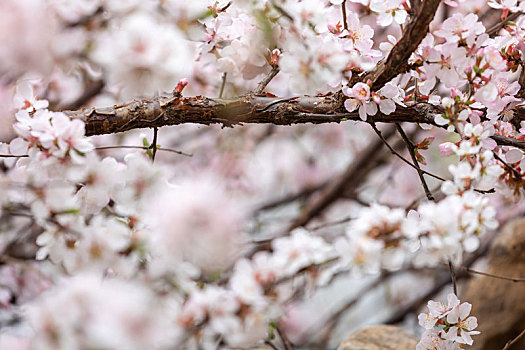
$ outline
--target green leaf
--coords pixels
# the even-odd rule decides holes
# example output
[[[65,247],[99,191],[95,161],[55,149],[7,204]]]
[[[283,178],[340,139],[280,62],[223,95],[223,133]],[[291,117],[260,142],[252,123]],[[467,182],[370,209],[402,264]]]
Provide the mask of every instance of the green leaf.
[[[269,324],[269,338],[270,340],[274,340],[275,338],[275,330],[277,327],[276,323],[273,321],[272,320]]]

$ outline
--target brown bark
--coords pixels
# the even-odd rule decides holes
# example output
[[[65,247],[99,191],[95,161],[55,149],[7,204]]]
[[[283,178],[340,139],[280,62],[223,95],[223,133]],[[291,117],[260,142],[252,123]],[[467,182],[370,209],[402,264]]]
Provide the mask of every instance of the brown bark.
[[[403,35],[393,48],[388,57],[384,62],[380,64],[371,72],[361,79],[365,83],[369,78],[372,82],[372,89],[377,90],[384,86],[388,82],[394,78],[399,74],[409,70],[409,65],[408,60],[412,54],[417,48],[429,31],[429,25],[434,17],[441,0],[425,0],[420,4],[416,10],[415,16],[412,16],[404,31]]]
[[[215,99],[200,96],[194,97],[159,97],[147,100],[135,101],[126,104],[104,108],[91,108],[66,112],[70,117],[82,119],[86,124],[86,136],[121,132],[139,128],[147,128],[188,123],[207,124],[221,124],[225,126],[241,125],[247,123],[285,125],[311,123],[316,124],[338,122],[349,120],[360,120],[357,112],[345,112],[342,108],[342,101],[335,95],[316,97],[305,96],[286,99],[252,95],[247,95],[233,100]],[[368,117],[370,122],[397,122],[428,123],[433,124],[433,115],[441,112],[437,107],[424,103],[419,103],[410,107],[399,107],[392,115],[385,115],[379,112],[373,117]]]
[[[345,112],[340,98],[336,95],[314,97],[306,96],[285,99],[281,98],[252,95],[246,95],[234,100],[214,99],[200,96],[194,97],[158,97],[146,100],[134,101],[126,104],[103,108],[87,108],[77,111],[66,111],[71,118],[79,118],[86,123],[86,136],[117,133],[139,128],[148,128],[189,123],[206,124],[221,124],[228,127],[245,124],[263,124],[286,125],[311,123],[316,124],[339,122],[348,120],[361,121],[357,112]],[[411,106],[404,107],[398,106],[395,112],[389,115],[385,115],[380,112],[373,116],[368,116],[367,122],[379,122],[390,123],[401,122],[434,124],[434,114],[442,113],[440,108],[427,103],[418,103]],[[503,136],[495,135],[491,137],[500,145],[512,146],[525,149],[525,142]]]

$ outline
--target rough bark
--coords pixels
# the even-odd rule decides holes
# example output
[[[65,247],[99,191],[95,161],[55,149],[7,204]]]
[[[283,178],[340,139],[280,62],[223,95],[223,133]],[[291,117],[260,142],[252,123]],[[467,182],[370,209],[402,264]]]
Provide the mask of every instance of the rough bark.
[[[403,35],[393,48],[388,57],[385,61],[377,66],[373,71],[368,74],[361,80],[366,82],[369,78],[372,82],[372,89],[377,90],[401,73],[408,71],[410,67],[408,61],[411,55],[417,48],[429,31],[429,25],[434,17],[441,0],[424,0],[418,7],[414,16],[412,16],[404,31]]]
[[[361,120],[357,112],[345,112],[341,107],[342,103],[335,95],[316,97],[305,96],[285,99],[265,96],[248,95],[232,100],[216,99],[198,96],[194,97],[159,97],[147,100],[135,101],[126,104],[103,108],[91,108],[66,112],[69,116],[83,120],[86,124],[86,136],[123,132],[137,128],[157,127],[188,123],[207,124],[221,124],[225,126],[231,126],[251,123],[285,125],[311,123],[316,124],[338,122],[349,120]],[[441,112],[437,107],[424,103],[419,103],[410,107],[399,107],[392,115],[385,115],[379,112],[373,117],[369,117],[368,122],[405,122],[434,124],[433,115]]]
[[[277,125],[337,123],[348,120],[361,121],[357,112],[345,112],[340,97],[333,95],[315,97],[307,96],[288,98],[281,98],[253,95],[247,95],[239,98],[230,100],[209,98],[200,96],[194,97],[159,97],[103,108],[85,108],[78,111],[66,111],[69,117],[82,119],[86,124],[86,136],[117,133],[139,128],[148,128],[189,123],[206,124],[220,124],[226,127],[245,124],[272,124]],[[397,106],[396,112],[386,115],[379,112],[373,116],[368,116],[367,122],[374,122],[393,123],[397,122],[424,123],[435,125],[434,120],[434,115],[442,112],[440,108],[427,103],[422,102],[406,107]],[[500,145],[512,146],[525,149],[525,141],[518,140],[503,136],[495,135],[491,137]],[[520,110],[517,115],[521,119]]]

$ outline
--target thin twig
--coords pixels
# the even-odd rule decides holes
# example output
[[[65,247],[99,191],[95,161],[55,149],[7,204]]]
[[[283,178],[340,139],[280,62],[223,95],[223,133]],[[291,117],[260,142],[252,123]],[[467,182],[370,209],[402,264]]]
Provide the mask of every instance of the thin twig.
[[[275,327],[275,329],[279,336],[283,344],[285,350],[293,350],[293,347],[291,343],[284,334],[279,328],[280,327]]]
[[[494,158],[496,159],[503,164],[506,169],[513,173],[514,176],[517,181],[521,180],[522,176],[518,170],[511,166],[502,159],[497,153],[493,151]]]
[[[271,3],[274,8],[286,18],[291,22],[294,23],[294,18],[282,7],[278,5],[273,1]]]
[[[341,3],[342,8],[343,26],[345,30],[348,30],[347,18],[346,7],[346,0],[344,0],[342,4]]]
[[[355,217],[349,216],[342,219],[336,220],[337,221],[326,222],[322,224],[320,224],[311,228],[308,228],[309,231],[315,231],[324,228],[332,226],[340,225],[341,224],[346,223],[354,219],[355,219]]]
[[[500,29],[501,29],[511,21],[512,21],[522,15],[522,12],[517,12],[508,16],[504,21],[500,21],[487,30],[486,33],[490,36],[492,36],[498,33]]]
[[[454,293],[457,297],[458,294],[457,287],[456,275],[452,261],[449,258],[448,263],[448,264],[451,276],[453,287]]]
[[[222,98],[223,96],[223,95],[225,87],[227,77],[227,73],[225,71],[222,76],[222,80],[220,89],[219,96],[217,97]]]
[[[424,198],[426,198],[426,195],[423,195],[413,200],[410,205],[405,208],[405,209],[407,212],[411,210],[411,209],[415,209],[418,204],[418,202],[422,200]],[[442,198],[439,198],[441,196],[443,196],[443,193],[439,192],[441,185],[439,185],[430,191],[433,195],[434,199],[435,200],[439,200]],[[435,195],[439,196],[436,198]]]
[[[274,350],[279,350],[271,341],[267,340],[264,343],[269,346]]]
[[[258,85],[256,89],[254,91],[255,94],[261,94],[274,77],[278,74],[280,70],[278,66],[274,66],[271,70],[265,77]]]
[[[27,157],[30,156],[26,154],[22,155],[14,155],[4,154],[0,154],[0,158],[14,158]]]
[[[158,133],[158,129],[159,128],[155,127],[153,129],[154,134],[153,137],[153,141],[149,148],[152,149],[152,163],[154,162],[157,150],[157,143]]]
[[[511,340],[506,343],[503,349],[504,350],[508,350],[511,346],[522,338],[525,334],[525,328],[518,336]]]
[[[379,137],[381,140],[388,148],[391,152],[407,164],[417,170],[418,170],[413,164],[396,151],[389,145],[386,139],[382,136],[381,131],[378,130],[375,124],[376,123],[370,123],[370,124],[375,132]],[[439,176],[426,171],[422,169],[419,169],[423,173],[442,181],[446,181],[445,179]]]
[[[254,210],[254,214],[258,214],[260,212],[269,210],[288,204],[297,200],[303,199],[320,190],[326,187],[329,183],[329,181],[325,181],[312,186],[304,188],[300,191],[295,193],[290,193],[283,196],[277,199],[275,199],[260,205]]]
[[[118,146],[103,146],[94,148],[97,150],[114,149],[121,149],[119,148],[126,149],[139,149],[146,150],[150,149],[150,147],[140,146],[116,145]],[[157,150],[162,151],[164,151],[178,154],[190,157],[194,155],[180,151],[174,150],[172,149],[159,147]]]
[[[455,267],[465,271],[472,274],[476,274],[480,275],[497,279],[505,280],[515,282],[515,283],[520,282],[525,282],[525,278],[515,277],[511,277],[499,275],[497,275],[485,272],[474,270],[467,266],[462,266],[460,265]]]
[[[415,147],[414,145],[407,136],[399,123],[395,123],[397,129],[402,138],[406,144],[408,150],[412,159],[414,165],[418,173],[421,182],[425,192],[426,196],[429,200],[434,201],[435,199],[432,194],[427,184],[423,174],[422,170],[419,165],[419,163],[415,155]]]

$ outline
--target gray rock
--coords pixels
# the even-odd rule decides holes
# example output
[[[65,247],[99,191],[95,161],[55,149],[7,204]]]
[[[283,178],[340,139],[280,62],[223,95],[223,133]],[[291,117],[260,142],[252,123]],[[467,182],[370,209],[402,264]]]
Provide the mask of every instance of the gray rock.
[[[338,350],[414,350],[419,339],[400,328],[393,326],[380,325],[378,326],[372,326],[363,328],[350,334],[346,340],[339,346]]]

